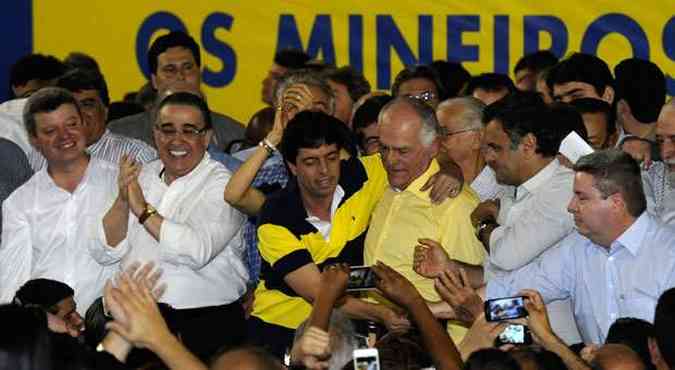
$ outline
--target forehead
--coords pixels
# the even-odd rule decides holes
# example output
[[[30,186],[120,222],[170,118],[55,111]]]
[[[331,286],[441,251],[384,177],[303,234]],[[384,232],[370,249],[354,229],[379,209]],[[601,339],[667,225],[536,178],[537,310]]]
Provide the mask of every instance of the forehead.
[[[587,127],[587,129],[592,129],[597,127],[604,129],[607,124],[607,122],[605,114],[600,112],[596,112],[594,113],[582,113],[582,119],[586,125],[591,125],[591,127]]]
[[[419,132],[422,127],[421,118],[415,113],[413,109],[405,104],[397,104],[389,108],[382,117],[382,121],[377,125],[381,143],[386,145],[397,146],[406,146],[419,144]]]
[[[421,78],[414,78],[406,81],[401,84],[399,88],[399,95],[414,94],[426,91],[436,92],[436,87],[434,83],[429,79],[420,77]]]
[[[317,86],[311,85],[306,85],[312,94],[314,98],[314,102],[323,102],[327,104],[328,104],[329,98],[329,97],[322,89]]]
[[[440,109],[437,110],[437,117],[440,125],[447,128],[452,128],[461,126],[461,116],[466,109],[459,104],[448,105],[444,106]]]
[[[657,134],[664,135],[671,135],[675,134],[675,105],[672,104],[664,107],[661,112],[659,116],[657,121],[656,130]]]
[[[573,90],[578,90],[584,93],[586,97],[590,97],[601,98],[596,92],[594,87],[590,84],[585,82],[577,81],[573,81],[560,84],[555,84],[553,87],[554,95],[562,95],[570,92]]]
[[[44,124],[56,122],[66,120],[75,117],[79,117],[79,112],[76,106],[70,103],[64,103],[54,110],[50,112],[41,112],[35,114],[35,118],[36,124]]]
[[[322,157],[338,151],[337,144],[323,144],[317,148],[299,148],[297,158],[302,159],[312,157]]]
[[[574,192],[589,193],[597,190],[594,186],[594,177],[590,174],[585,172],[577,171],[574,178]]]
[[[83,89],[85,90],[73,91],[72,93],[73,95],[78,101],[86,99],[96,99],[100,100],[100,97],[98,91],[94,89]]]
[[[171,47],[166,50],[158,55],[158,65],[162,65],[174,63],[178,63],[188,61],[195,62],[195,58],[190,49],[180,46],[174,46],[176,47]]]
[[[163,106],[159,112],[158,120],[160,124],[166,124],[170,123],[176,125],[185,125],[189,124],[202,127],[205,123],[201,111],[196,107],[189,105],[169,104],[164,106]]]
[[[76,308],[76,304],[72,296],[71,296],[62,300],[56,304],[57,309],[59,313],[66,314],[75,310]]]
[[[488,124],[485,129],[485,138],[486,142],[500,143],[509,142],[510,140],[509,136],[503,129],[502,123],[496,120],[491,120]]]

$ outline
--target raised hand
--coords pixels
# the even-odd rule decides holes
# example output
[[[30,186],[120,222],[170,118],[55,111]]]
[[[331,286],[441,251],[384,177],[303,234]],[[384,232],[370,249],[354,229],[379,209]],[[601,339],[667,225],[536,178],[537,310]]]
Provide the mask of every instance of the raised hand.
[[[414,271],[423,276],[429,278],[437,278],[445,270],[454,266],[441,244],[433,240],[422,238],[423,239],[418,239],[419,245],[415,246],[414,254],[413,267]]]
[[[455,312],[455,319],[464,323],[468,326],[472,324],[475,320],[483,311],[483,300],[471,286],[467,275],[465,269],[460,269],[459,274],[453,271],[444,271],[435,281],[435,288],[443,300],[447,302],[452,307]]]

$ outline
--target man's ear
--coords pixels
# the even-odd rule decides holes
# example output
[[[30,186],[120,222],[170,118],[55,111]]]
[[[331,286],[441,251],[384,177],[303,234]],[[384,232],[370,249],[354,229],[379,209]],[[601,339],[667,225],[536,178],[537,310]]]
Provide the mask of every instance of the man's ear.
[[[156,83],[156,75],[151,73],[151,83],[155,91],[159,91],[159,90]]]
[[[537,145],[537,140],[535,136],[531,133],[529,133],[522,137],[521,140],[520,145],[522,145],[524,150],[524,152],[528,158],[532,156],[536,153]]]
[[[606,101],[607,103],[611,105],[613,102],[615,96],[615,92],[613,88],[610,86],[606,86],[602,96],[602,99]]]
[[[288,161],[286,161],[287,165],[291,172],[294,176],[297,176],[297,170],[296,166],[292,163]]]
[[[658,347],[657,340],[653,337],[649,337],[648,340],[648,346],[651,359],[651,363],[656,367],[659,368],[659,364],[663,363],[663,358]]]

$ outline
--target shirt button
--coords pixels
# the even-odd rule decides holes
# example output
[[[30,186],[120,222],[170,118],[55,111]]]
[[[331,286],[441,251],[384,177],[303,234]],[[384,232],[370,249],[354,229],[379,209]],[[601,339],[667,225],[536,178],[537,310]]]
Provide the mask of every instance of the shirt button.
[[[619,296],[621,300],[624,300],[625,298],[624,294],[622,294]]]

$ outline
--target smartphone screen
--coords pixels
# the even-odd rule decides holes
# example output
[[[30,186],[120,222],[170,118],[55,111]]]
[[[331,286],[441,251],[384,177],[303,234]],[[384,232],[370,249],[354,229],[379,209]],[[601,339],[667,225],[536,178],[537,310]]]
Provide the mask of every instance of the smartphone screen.
[[[527,316],[527,312],[524,306],[524,297],[520,296],[518,297],[511,297],[495,299],[492,299],[485,302],[485,316],[487,321],[498,321],[518,318]]]
[[[526,326],[517,324],[513,324],[507,326],[505,330],[496,338],[495,343],[496,346],[499,346],[503,344],[531,344],[532,342],[531,334]]]
[[[354,366],[355,370],[380,370],[378,353],[377,349],[358,349],[354,351]]]
[[[358,291],[375,289],[375,285],[376,277],[372,270],[369,266],[353,266],[350,270],[349,278],[347,287],[347,291]]]

